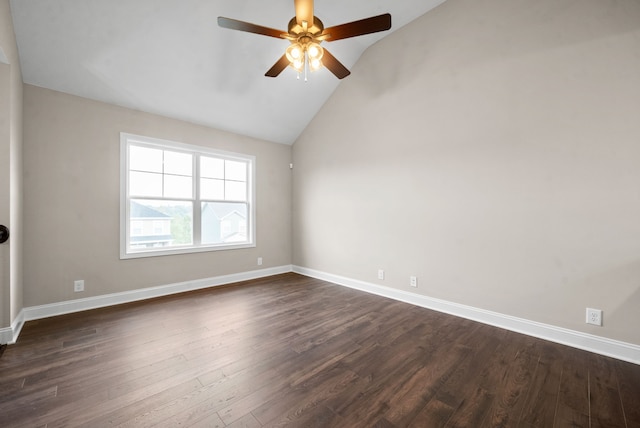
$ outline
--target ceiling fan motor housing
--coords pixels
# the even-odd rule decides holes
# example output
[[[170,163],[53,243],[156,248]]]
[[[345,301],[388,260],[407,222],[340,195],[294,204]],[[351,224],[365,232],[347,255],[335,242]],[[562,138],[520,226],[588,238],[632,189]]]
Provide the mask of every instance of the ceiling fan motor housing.
[[[306,30],[303,25],[298,23],[295,15],[290,21],[288,25],[288,33],[293,37],[299,37],[303,35],[309,35],[313,38],[321,35],[324,30],[324,26],[321,20],[314,16],[314,21],[311,26],[307,23]]]

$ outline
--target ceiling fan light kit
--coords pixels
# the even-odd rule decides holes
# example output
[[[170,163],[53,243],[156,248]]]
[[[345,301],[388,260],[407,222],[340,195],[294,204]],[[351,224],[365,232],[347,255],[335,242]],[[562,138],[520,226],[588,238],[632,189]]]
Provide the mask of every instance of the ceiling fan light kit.
[[[299,73],[305,72],[305,81],[307,68],[314,72],[322,67],[321,60],[324,54],[324,50],[318,43],[307,37],[301,37],[300,40],[292,41],[289,47],[286,49],[285,54],[289,61],[289,65]]]
[[[298,72],[298,79],[302,72],[307,80],[307,70],[314,71],[318,70],[324,66],[335,75],[338,79],[342,79],[350,74],[350,71],[327,50],[319,45],[324,41],[329,42],[387,30],[391,28],[391,14],[385,14],[343,24],[325,29],[322,21],[313,15],[313,0],[294,0],[296,16],[291,19],[286,32],[258,25],[223,17],[218,17],[218,26],[225,28],[289,40],[291,43],[282,56],[264,75],[270,77],[277,77],[286,67],[290,66]]]

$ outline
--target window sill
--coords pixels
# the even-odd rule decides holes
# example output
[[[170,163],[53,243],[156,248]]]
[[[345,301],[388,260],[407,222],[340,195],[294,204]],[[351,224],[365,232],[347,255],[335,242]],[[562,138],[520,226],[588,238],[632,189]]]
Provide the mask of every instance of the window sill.
[[[177,255],[197,253],[219,251],[233,250],[249,248],[256,248],[256,243],[242,243],[234,245],[215,245],[196,247],[186,247],[158,250],[136,251],[126,253],[128,252],[121,251],[120,256],[120,260],[152,257]]]

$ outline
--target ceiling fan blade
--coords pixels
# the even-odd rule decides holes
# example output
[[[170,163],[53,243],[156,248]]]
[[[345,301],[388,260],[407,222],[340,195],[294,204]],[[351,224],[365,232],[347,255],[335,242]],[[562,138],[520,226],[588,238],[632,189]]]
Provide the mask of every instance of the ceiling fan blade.
[[[283,38],[283,34],[286,34],[287,32],[246,22],[224,17],[218,17],[217,19],[219,27],[235,30],[273,37],[278,38]]]
[[[330,35],[327,39],[328,42],[354,37],[377,32],[389,30],[391,27],[391,16],[389,13],[380,15],[331,27],[324,30],[323,35]]]
[[[270,77],[277,77],[290,63],[285,54],[265,73],[265,76]]]
[[[322,64],[330,71],[339,79],[342,79],[350,75],[350,71],[339,61],[325,48],[324,53],[322,59]]]
[[[313,26],[314,20],[314,5],[313,0],[294,0],[296,19],[297,24],[302,26],[303,21],[306,21],[309,27]]]

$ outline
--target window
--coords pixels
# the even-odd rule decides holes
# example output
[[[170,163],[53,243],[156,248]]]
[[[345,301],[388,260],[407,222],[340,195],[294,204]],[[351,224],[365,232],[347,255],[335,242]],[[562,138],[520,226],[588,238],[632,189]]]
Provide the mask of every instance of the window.
[[[120,258],[127,258],[242,248],[255,246],[255,209],[253,183],[255,158],[251,156],[220,151],[212,149],[122,133],[121,138],[121,189]]]

